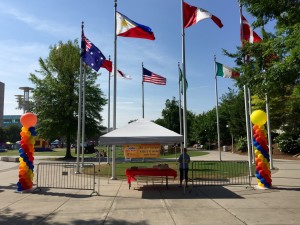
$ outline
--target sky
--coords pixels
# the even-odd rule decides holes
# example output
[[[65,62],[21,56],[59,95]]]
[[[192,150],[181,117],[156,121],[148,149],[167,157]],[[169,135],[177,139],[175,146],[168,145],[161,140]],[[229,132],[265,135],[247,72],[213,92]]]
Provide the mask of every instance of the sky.
[[[39,69],[38,58],[46,59],[49,53],[49,46],[53,46],[60,41],[65,42],[81,38],[81,22],[84,21],[84,30],[86,37],[96,45],[107,58],[114,55],[114,0],[90,0],[86,1],[62,0],[43,0],[0,0],[0,25],[2,32],[0,39],[0,82],[5,82],[4,115],[21,115],[23,110],[16,109],[18,105],[15,96],[24,93],[18,88],[26,86],[34,88],[33,84],[29,81],[29,74]],[[162,117],[161,113],[165,106],[166,100],[175,97],[178,101],[178,62],[182,63],[181,20],[181,0],[118,0],[117,10],[132,20],[151,28],[156,38],[154,41],[144,39],[117,37],[117,67],[123,72],[131,76],[133,80],[128,80],[117,77],[116,127],[123,127],[131,120],[142,118],[142,63],[148,70],[167,78],[167,84],[163,86],[150,83],[144,83],[144,103],[145,119],[154,120]],[[186,75],[188,83],[187,96],[187,110],[199,114],[215,108],[216,102],[214,68],[214,54],[217,61],[230,67],[235,67],[234,60],[223,55],[222,48],[234,53],[240,44],[240,19],[238,1],[234,0],[219,1],[215,0],[186,0],[188,4],[204,9],[221,19],[224,27],[220,29],[211,19],[207,19],[185,29],[185,43]],[[108,71],[101,67],[97,81],[106,98],[108,98]],[[234,88],[234,80],[219,77],[217,81],[219,98],[230,88]],[[107,104],[101,113],[103,120],[102,126],[108,126],[108,109]],[[113,123],[113,79],[111,79],[111,127]],[[244,10],[244,15],[251,24],[255,20]],[[260,30],[256,29],[256,33],[260,34]]]

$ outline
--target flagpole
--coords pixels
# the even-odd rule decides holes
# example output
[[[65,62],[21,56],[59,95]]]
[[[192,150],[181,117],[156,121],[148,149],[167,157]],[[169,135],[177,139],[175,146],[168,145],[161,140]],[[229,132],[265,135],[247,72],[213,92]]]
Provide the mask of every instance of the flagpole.
[[[79,78],[78,103],[78,120],[77,137],[77,148],[76,146],[77,154],[77,161],[76,159],[77,165],[75,174],[76,173],[80,173],[79,168],[79,159],[80,145],[81,127],[81,109],[82,101],[81,103],[82,87],[82,57],[80,57],[80,71]],[[84,23],[82,20],[81,28],[82,32],[81,39],[82,41],[82,38],[84,30]],[[81,52],[83,51],[81,48]]]
[[[110,131],[110,95],[111,97],[110,90],[110,85],[111,73],[109,70],[108,86],[108,122],[107,133],[111,132]],[[107,147],[107,164],[109,164],[109,158],[110,160],[109,155],[110,155],[109,152],[109,144]],[[109,62],[110,60],[110,55],[109,57]]]
[[[252,176],[252,168],[251,164],[252,159],[251,155],[252,155],[250,147],[250,137],[252,140],[252,136],[251,138],[249,132],[249,126],[251,130],[252,129],[250,126],[249,119],[248,102],[248,86],[246,85],[244,85],[244,92],[245,110],[246,127],[247,137],[247,143],[249,166],[249,175]],[[240,22],[241,40],[243,46],[244,34],[243,29],[242,12],[242,5],[239,0],[240,16]],[[243,60],[245,64],[245,59],[243,59]]]
[[[251,120],[249,119],[250,136],[250,144],[252,159],[252,163],[255,164],[255,156],[254,149],[253,136],[253,132]],[[249,88],[248,89],[248,97],[249,111],[249,115],[253,114],[252,113],[252,105],[251,92]]]
[[[85,104],[86,100],[85,96],[86,92],[86,72],[84,68],[83,79],[83,88],[82,92],[83,97],[81,98],[83,98],[82,102],[83,100],[82,109],[82,167],[84,167],[84,151],[85,135]]]
[[[180,73],[180,64],[178,61],[178,68],[179,80],[178,84],[179,96],[179,113],[180,129],[180,133],[182,136],[182,119],[181,104],[181,93],[180,82],[182,82],[182,77]]]
[[[221,153],[220,138],[220,134],[219,121],[218,104],[218,91],[217,84],[216,67],[216,57],[214,54],[214,66],[215,82],[215,86],[216,102],[216,109],[217,125],[217,132],[218,144],[219,156],[219,160],[222,161],[221,157]]]
[[[269,100],[267,92],[266,95],[266,106],[267,122],[267,128],[268,138],[269,154],[270,169],[272,170],[274,169],[273,164],[273,155],[272,157],[273,153],[272,144],[271,132],[270,123],[269,106]]]
[[[117,129],[116,128],[116,97],[117,79],[117,37],[116,33],[117,29],[117,23],[116,19],[117,9],[117,0],[114,0],[114,17],[115,21],[114,38],[114,68],[113,66],[114,72],[114,89],[113,108],[113,130]],[[115,163],[116,153],[116,146],[114,145],[112,145],[112,175],[111,179],[114,180],[116,179],[116,167]]]
[[[180,135],[182,135],[182,117],[181,102],[181,93],[180,82],[182,82],[182,77],[180,69],[180,64],[178,61],[178,68],[179,80],[178,84],[179,96],[179,113],[180,129]],[[181,141],[180,146],[181,152],[183,152],[182,146],[182,142]]]
[[[187,114],[186,110],[187,106],[186,99],[186,72],[185,53],[185,39],[184,20],[184,9],[183,0],[181,0],[181,4],[182,20],[182,59],[182,66],[183,78],[184,82],[182,82],[183,92],[183,125],[184,143],[184,148],[188,147],[187,146]]]
[[[144,120],[144,88],[143,73],[143,61],[142,63],[142,117]]]

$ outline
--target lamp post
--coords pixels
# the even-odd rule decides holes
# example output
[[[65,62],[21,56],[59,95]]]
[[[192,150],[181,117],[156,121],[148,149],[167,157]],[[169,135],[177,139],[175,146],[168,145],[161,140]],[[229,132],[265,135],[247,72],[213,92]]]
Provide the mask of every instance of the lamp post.
[[[226,125],[227,128],[229,128],[231,136],[232,142],[232,146],[231,151],[233,154],[233,145],[234,139],[233,141],[233,136],[232,132],[230,128],[230,125]]]
[[[24,95],[16,95],[15,94],[18,105],[17,109],[21,110],[22,109],[24,108],[24,98],[23,100]]]
[[[19,89],[24,91],[23,104],[23,112],[26,113],[29,109],[29,91],[34,90],[33,88],[29,87],[20,87]]]

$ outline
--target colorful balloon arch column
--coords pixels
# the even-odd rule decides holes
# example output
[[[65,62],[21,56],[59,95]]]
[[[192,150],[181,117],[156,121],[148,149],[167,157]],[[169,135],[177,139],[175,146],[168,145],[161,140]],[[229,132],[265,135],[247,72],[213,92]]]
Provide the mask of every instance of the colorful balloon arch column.
[[[21,147],[19,150],[20,155],[19,160],[20,164],[19,165],[19,180],[17,184],[17,191],[25,191],[31,189],[33,185],[33,175],[34,177],[33,171],[34,167],[33,163],[34,159],[34,148],[35,140],[34,136],[36,136],[35,127],[33,126],[35,126],[37,122],[37,118],[35,114],[31,113],[26,113],[21,116],[20,121],[22,125],[23,125],[22,130],[20,133],[21,139]]]
[[[258,184],[259,187],[264,188],[270,188],[272,185],[271,173],[270,169],[270,165],[269,148],[267,144],[267,133],[265,129],[264,125],[267,121],[267,116],[265,112],[261,110],[256,110],[251,114],[250,118],[252,123],[254,124],[253,129],[253,140],[255,152],[256,171],[256,175]]]

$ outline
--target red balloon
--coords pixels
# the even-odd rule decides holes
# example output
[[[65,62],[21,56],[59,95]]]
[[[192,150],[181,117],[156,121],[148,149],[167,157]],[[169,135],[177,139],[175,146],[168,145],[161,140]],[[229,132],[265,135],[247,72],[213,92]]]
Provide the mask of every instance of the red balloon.
[[[37,122],[37,116],[34,114],[29,112],[24,114],[23,114],[20,119],[21,124],[25,127],[28,128],[35,126]]]

